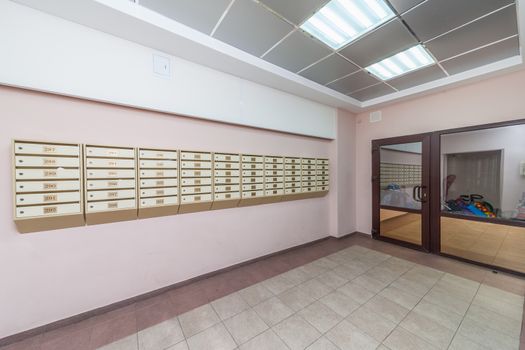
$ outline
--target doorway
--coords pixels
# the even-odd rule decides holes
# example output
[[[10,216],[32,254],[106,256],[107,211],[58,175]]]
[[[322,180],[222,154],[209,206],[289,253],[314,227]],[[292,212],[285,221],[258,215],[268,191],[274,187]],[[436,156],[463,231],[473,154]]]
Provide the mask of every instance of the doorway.
[[[374,140],[372,144],[373,198],[373,229],[372,233],[374,238],[430,252],[430,204],[429,197],[430,175],[430,133],[378,140]]]

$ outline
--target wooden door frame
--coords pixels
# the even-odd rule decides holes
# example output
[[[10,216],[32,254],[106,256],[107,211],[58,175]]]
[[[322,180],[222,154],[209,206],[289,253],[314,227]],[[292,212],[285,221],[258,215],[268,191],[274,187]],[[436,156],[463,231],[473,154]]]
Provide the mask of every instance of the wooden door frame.
[[[525,227],[525,222],[513,222],[506,220],[495,218],[489,218],[469,217],[458,215],[442,213],[441,208],[441,137],[442,135],[512,126],[521,125],[525,125],[525,119],[516,119],[507,121],[441,130],[427,133],[376,140],[372,141],[372,168],[373,174],[378,170],[374,168],[375,161],[379,156],[379,152],[375,152],[374,149],[378,150],[383,141],[387,144],[398,143],[404,143],[411,138],[426,135],[430,136],[429,177],[430,182],[429,193],[429,209],[428,238],[430,238],[427,249],[412,244],[383,237],[378,237],[378,233],[373,231],[372,235],[374,238],[408,247],[426,251],[442,256],[484,267],[524,277],[525,273],[494,265],[484,263],[444,253],[441,252],[441,216],[452,217],[465,220],[477,221],[512,226]],[[376,212],[375,207],[380,203],[379,193],[375,187],[376,184],[372,178],[373,188],[373,209],[372,219],[374,229],[376,226],[376,221],[379,222],[379,211]]]
[[[431,178],[432,171],[430,162],[431,152],[431,132],[411,135],[374,140],[372,142],[372,236],[376,239],[427,252],[430,252],[431,246],[430,238],[431,236],[430,218],[431,208],[430,209],[431,202],[429,196],[427,201],[422,204],[420,213],[422,220],[421,245],[381,236],[379,231],[380,225],[380,180],[379,176],[380,172],[380,147],[382,146],[417,142],[421,142],[422,146],[422,160],[421,164],[422,168],[422,178],[421,185],[426,187],[426,192],[430,194]],[[402,207],[397,209],[405,210]],[[410,208],[405,211],[410,212]]]

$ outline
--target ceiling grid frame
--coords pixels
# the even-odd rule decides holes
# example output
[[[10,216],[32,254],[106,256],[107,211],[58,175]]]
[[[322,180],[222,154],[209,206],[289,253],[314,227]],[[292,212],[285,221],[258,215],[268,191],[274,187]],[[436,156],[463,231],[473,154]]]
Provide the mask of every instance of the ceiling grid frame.
[[[510,71],[523,67],[525,68],[525,60],[523,47],[525,44],[525,10],[524,8],[525,0],[514,0],[490,12],[479,15],[484,11],[479,11],[475,13],[478,17],[468,21],[449,30],[433,37],[424,42],[420,40],[418,42],[423,43],[430,42],[442,36],[453,32],[490,15],[509,7],[515,6],[518,14],[518,28],[516,34],[500,39],[496,41],[487,43],[478,47],[453,56],[437,60],[431,51],[427,49],[430,55],[435,59],[435,63],[443,72],[447,77],[439,79],[432,84],[422,83],[411,88],[404,88],[400,90],[391,84],[390,84],[388,80],[384,81],[378,80],[378,82],[363,89],[372,87],[382,82],[397,92],[385,95],[378,98],[360,100],[356,104],[353,99],[343,102],[345,100],[338,97],[339,93],[334,90],[334,94],[327,94],[326,96],[331,95],[331,98],[340,99],[341,103],[350,105],[350,110],[361,110],[372,105],[379,105],[393,101],[403,99],[407,97],[409,93],[415,95],[438,90],[450,85],[454,86],[465,80],[481,79],[484,75],[489,76],[499,71],[503,72]],[[481,66],[472,66],[465,65],[465,71],[457,71],[452,75],[450,75],[440,62],[446,62],[455,58],[498,44],[507,40],[511,40],[516,37],[518,38],[519,46],[516,50],[517,52],[519,48],[519,53],[512,53],[512,51],[508,51],[507,55],[516,55],[512,56],[493,55],[494,59],[498,59],[501,61],[496,61],[493,63],[485,63]],[[321,62],[334,54],[350,63],[358,68],[358,70],[334,79],[329,82],[322,84],[317,88],[316,86],[315,80],[309,80],[303,76],[298,76],[295,78],[287,74],[282,74],[281,70],[286,68],[275,66],[275,69],[267,65],[275,65],[270,62],[266,61],[264,62],[269,64],[256,63],[252,60],[245,60],[246,64],[253,64],[255,68],[261,65],[260,69],[267,71],[282,77],[281,79],[289,79],[292,84],[303,84],[305,89],[317,90],[322,95],[328,92],[320,87],[328,89],[327,85],[329,85],[340,80],[361,72],[366,72],[366,69],[341,54],[338,52],[354,42],[350,42],[345,46],[323,57],[319,58],[315,61],[295,72],[293,71],[287,71],[296,74],[305,71],[306,69],[314,67]],[[48,4],[40,2],[36,0],[10,0],[19,3],[57,15],[66,19],[73,18],[69,20],[96,28],[101,26],[96,25],[87,18],[81,14],[77,14],[71,17],[73,10],[64,9],[62,11],[53,5],[58,1],[52,1]],[[136,11],[135,7],[143,7],[147,1],[144,0],[132,2],[119,0],[79,0],[83,5],[78,7],[86,6],[87,1],[88,2],[96,3],[94,6],[105,7],[110,11],[119,11],[122,15],[126,15],[138,18],[142,15],[142,11]],[[428,3],[434,1],[440,1],[438,0],[425,0],[408,8],[404,6],[404,10],[400,12],[395,11],[396,16],[384,23],[358,38],[357,40],[363,40],[369,35],[397,18],[404,22],[402,17],[407,14],[409,14]],[[270,12],[277,14],[280,19],[293,26],[294,30],[297,30],[298,26],[297,24],[292,24],[285,18],[274,11]],[[259,4],[268,10],[270,8],[259,0],[248,0]],[[307,33],[303,34],[315,41],[319,42],[318,40]],[[232,8],[232,3],[244,0],[232,0],[229,4],[228,8]],[[149,13],[146,17],[148,21],[155,20]],[[303,11],[300,16],[303,16],[308,8],[303,6]],[[191,52],[180,55],[183,58],[191,54]],[[224,19],[229,11],[225,10],[222,17]],[[303,94],[302,90],[298,88],[297,92],[299,95]],[[214,27],[220,27],[220,22],[218,20]],[[98,29],[110,33],[111,31],[107,29]],[[457,18],[451,23],[456,24],[458,23]],[[294,92],[285,87],[284,91]],[[321,72],[326,68],[321,68],[317,72]],[[247,74],[243,70],[240,76]],[[321,8],[329,1],[325,1],[320,8]],[[199,40],[195,42],[198,46],[201,41]],[[276,43],[271,49],[273,49],[279,44]],[[276,87],[281,90],[281,85],[277,85]],[[301,19],[302,22],[306,21],[308,18]],[[174,54],[172,51],[168,50],[167,53]],[[117,34],[117,36],[123,37],[123,34]],[[127,40],[135,41],[132,37]],[[388,1],[389,6],[393,8],[393,6]],[[313,84],[306,83],[306,79]],[[288,35],[289,37],[293,32],[292,30]],[[177,30],[173,33],[177,36]],[[487,9],[493,7],[489,5]],[[210,44],[209,48],[214,48]],[[203,60],[197,60],[195,62],[199,62]],[[338,73],[342,73],[341,68]],[[181,23],[174,20],[175,23]],[[500,57],[509,57],[507,58],[498,58]],[[123,2],[129,3],[124,5]],[[511,46],[507,46],[510,50]],[[225,55],[227,51],[223,51]],[[213,64],[209,66],[213,68]],[[224,72],[228,72],[227,68]],[[149,22],[145,21],[146,25]],[[467,13],[474,13],[471,11]],[[513,43],[512,46],[517,45]],[[489,59],[490,55],[486,58]],[[261,68],[267,66],[267,68]],[[287,37],[280,39],[282,40]],[[319,8],[315,10],[316,12]],[[298,24],[299,19],[297,19]],[[213,38],[210,34],[209,36]]]

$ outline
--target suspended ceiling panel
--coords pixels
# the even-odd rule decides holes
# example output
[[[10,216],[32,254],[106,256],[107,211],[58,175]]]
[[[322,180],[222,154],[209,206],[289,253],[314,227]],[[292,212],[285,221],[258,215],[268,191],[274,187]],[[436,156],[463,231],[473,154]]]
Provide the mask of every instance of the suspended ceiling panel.
[[[219,56],[226,53],[234,60],[240,60],[247,64],[228,66],[224,71],[266,84],[275,79],[263,74],[278,75],[274,86],[296,94],[305,87],[305,96],[320,94],[318,101],[337,100],[336,105],[353,105],[357,102],[349,97],[356,97],[363,106],[406,97],[403,90],[425,84],[420,90],[440,88],[426,83],[440,81],[442,85],[459,83],[462,79],[472,79],[469,70],[487,65],[487,74],[495,70],[524,65],[520,51],[519,28],[525,28],[525,0],[384,0],[394,13],[394,17],[339,49],[335,50],[301,30],[301,25],[331,1],[325,0],[138,0],[132,2],[125,0],[78,0],[81,4],[98,3],[97,11],[105,6],[110,10],[126,10],[121,13],[130,17],[141,15],[140,7],[153,11],[162,17],[170,19],[206,34],[208,38],[218,40],[253,57],[249,59],[223,48],[216,50]],[[423,45],[435,62],[430,68],[424,68],[384,81],[370,74],[365,68],[418,44]],[[69,18],[109,33],[116,32],[118,36],[126,37],[125,29],[112,23],[105,26],[99,17],[74,13],[75,8],[61,6],[62,1],[13,0],[24,4]],[[206,59],[198,48],[195,54],[195,62],[217,67],[232,61],[222,57]],[[154,23],[153,16],[146,12],[144,24]],[[211,50],[221,45],[210,42],[203,44]],[[206,42],[191,34],[190,38],[200,44]],[[158,48],[158,38],[151,38],[152,47]],[[180,57],[192,57],[191,52],[185,51]],[[149,45],[143,37],[138,42]],[[283,85],[281,78],[291,83]],[[255,70],[249,74],[251,65]],[[302,85],[296,90],[291,87]],[[128,40],[136,40],[131,35]],[[281,68],[289,73],[282,73]]]
[[[395,19],[353,43],[341,50],[341,54],[362,67],[365,67],[406,49],[417,44],[416,40],[406,27],[400,20]]]
[[[418,38],[424,42],[453,29],[472,21],[513,2],[510,0],[428,0],[402,16],[410,28],[414,31]]]
[[[360,90],[350,94],[353,97],[360,100],[367,100],[379,97],[388,94],[395,92],[393,88],[384,83],[379,83],[379,84]]]
[[[400,14],[405,12],[410,9],[414,8],[417,5],[423,2],[425,0],[390,0],[390,2],[394,9]]]
[[[210,34],[230,2],[230,0],[178,0],[174,1],[158,0],[140,0],[140,5],[155,11],[206,34]]]
[[[364,88],[379,83],[379,80],[375,78],[371,75],[363,71],[359,71],[359,72],[333,82],[327,86],[342,93],[347,94]]]
[[[297,25],[301,24],[303,22],[329,1],[330,0],[260,0],[261,2],[272,10],[281,15],[293,23]]]
[[[460,54],[518,34],[516,15],[516,10],[514,6],[510,6],[465,26],[426,43],[426,47],[431,51],[438,60],[443,60]]]
[[[482,66],[494,62],[518,55],[519,53],[519,44],[518,39],[515,37],[499,43],[449,60],[442,63],[443,67],[451,74],[456,74]]]
[[[256,56],[262,55],[293,29],[291,25],[287,23],[251,0],[236,0],[218,27],[214,36],[218,39]]]
[[[301,30],[300,25],[331,1],[327,0],[235,0],[230,9],[225,1],[207,1],[211,8],[202,9],[203,1],[177,1],[143,0],[141,4],[176,19],[175,10],[182,11],[184,15],[178,15],[180,21],[201,30],[216,26],[214,37],[244,51],[315,82],[362,101],[382,93],[389,94],[461,72],[455,69],[450,72],[445,68],[453,63],[439,64],[403,75],[379,85],[382,80],[373,76],[367,71],[367,67],[397,54],[418,44],[424,45],[436,63],[480,49],[477,54],[454,60],[459,63],[472,58],[472,64],[461,63],[461,67],[479,66],[476,62],[491,62],[498,57],[507,55],[493,55],[491,49],[481,49],[518,34],[517,11],[514,0],[385,0],[396,15],[390,20],[339,49],[335,50]],[[192,23],[190,14],[196,15],[199,7],[205,16]],[[370,86],[369,92],[353,93]],[[508,52],[516,52],[518,45]],[[505,45],[518,44],[516,40]]]
[[[337,54],[331,54],[330,56],[312,65],[299,73],[301,75],[320,84],[324,85],[344,76],[359,70],[360,68],[348,60]]]
[[[330,54],[332,51],[320,42],[308,36],[303,32],[298,30],[293,33],[282,41],[267,54],[263,58],[263,59],[293,72],[297,72],[323,58]]]
[[[413,87],[436,80],[447,77],[442,69],[436,65],[432,66],[428,67],[409,73],[397,78],[395,78],[389,81],[389,85],[399,90],[402,90]]]

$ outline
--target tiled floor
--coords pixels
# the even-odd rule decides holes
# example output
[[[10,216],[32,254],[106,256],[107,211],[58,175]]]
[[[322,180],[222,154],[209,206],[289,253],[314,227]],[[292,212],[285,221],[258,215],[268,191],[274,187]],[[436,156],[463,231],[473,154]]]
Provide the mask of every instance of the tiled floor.
[[[522,330],[523,298],[525,291],[525,280],[504,274],[494,274],[486,269],[376,241],[361,234],[340,240],[331,239],[257,262],[84,321],[34,337],[1,349],[36,349],[40,350],[83,349],[184,350],[259,349],[284,350],[305,349],[311,350],[330,349],[400,349],[519,349]]]

